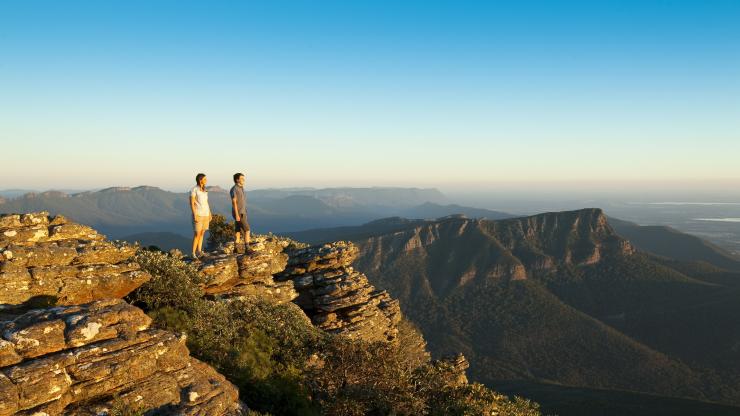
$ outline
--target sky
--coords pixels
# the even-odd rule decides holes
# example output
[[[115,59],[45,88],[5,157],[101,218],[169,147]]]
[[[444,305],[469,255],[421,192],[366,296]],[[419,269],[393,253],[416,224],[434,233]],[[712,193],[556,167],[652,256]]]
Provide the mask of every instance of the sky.
[[[229,185],[233,172],[245,171],[249,187],[414,186],[447,189],[547,188],[620,189],[627,187],[740,187],[740,1],[601,1],[345,1],[14,1],[0,1],[0,189],[87,189],[145,184],[180,190],[193,185],[195,173],[206,172],[211,184]]]

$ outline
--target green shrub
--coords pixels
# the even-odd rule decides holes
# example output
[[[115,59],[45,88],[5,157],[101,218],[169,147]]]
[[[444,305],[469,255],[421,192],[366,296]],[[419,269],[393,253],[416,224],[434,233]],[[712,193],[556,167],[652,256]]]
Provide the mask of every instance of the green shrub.
[[[413,369],[404,358],[396,346],[386,343],[370,343],[349,340],[339,336],[329,338],[322,348],[322,363],[308,369],[308,379],[315,399],[320,405],[324,415],[341,415],[392,414],[415,415],[424,414],[425,402],[415,394],[413,375]]]
[[[429,362],[430,358],[430,354],[426,349],[426,343],[420,330],[409,320],[404,316],[398,324],[398,344],[399,352],[407,364],[415,368]]]
[[[235,230],[234,223],[223,215],[219,214],[213,215],[209,224],[209,233],[207,241],[207,245],[208,249],[212,250],[216,248],[220,245],[234,240],[235,236]]]
[[[187,312],[202,300],[202,292],[197,285],[203,281],[202,277],[194,266],[177,258],[158,251],[139,250],[135,259],[140,265],[142,269],[150,273],[152,277],[150,281],[140,287],[129,296],[129,300],[149,310],[155,310],[167,306],[182,311]]]

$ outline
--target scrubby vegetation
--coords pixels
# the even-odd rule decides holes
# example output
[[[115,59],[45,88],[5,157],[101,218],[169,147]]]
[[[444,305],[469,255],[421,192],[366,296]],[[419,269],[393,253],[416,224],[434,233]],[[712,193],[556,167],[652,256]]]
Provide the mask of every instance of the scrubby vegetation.
[[[397,345],[354,341],[317,330],[295,304],[279,305],[258,299],[217,302],[202,298],[198,285],[200,277],[194,268],[181,260],[160,252],[141,250],[136,258],[143,268],[152,274],[153,279],[132,294],[130,300],[147,310],[157,326],[187,334],[191,354],[210,364],[239,387],[241,399],[254,411],[275,415],[506,415],[539,415],[538,405],[519,399],[512,401],[478,384],[458,383],[457,377],[445,363],[430,361],[419,343],[424,343],[417,331],[408,322],[401,325],[402,342]]]
[[[209,249],[214,249],[219,246],[219,245],[233,240],[235,233],[234,223],[225,216],[220,214],[213,215],[209,224],[208,238],[206,243]]]

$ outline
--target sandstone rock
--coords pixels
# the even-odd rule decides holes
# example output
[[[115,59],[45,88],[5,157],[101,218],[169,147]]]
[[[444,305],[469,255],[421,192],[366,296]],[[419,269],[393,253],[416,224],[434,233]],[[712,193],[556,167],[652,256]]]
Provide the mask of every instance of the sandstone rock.
[[[209,256],[203,259],[199,266],[199,270],[205,277],[204,292],[209,293],[218,292],[221,288],[230,284],[239,279],[238,267],[236,255],[224,254],[215,256]]]
[[[32,310],[10,321],[0,323],[0,334],[3,338],[21,359],[31,358],[46,354],[128,334],[132,331],[143,330],[149,326],[151,319],[139,309],[134,307],[119,299],[100,300],[86,305]]]
[[[92,228],[71,222],[60,216],[50,218],[47,213],[0,215],[0,323],[0,415],[104,415],[117,407],[173,415],[238,415],[247,410],[239,403],[237,388],[208,366],[190,357],[183,338],[165,331],[150,329],[151,319],[140,310],[117,298],[124,296],[150,278],[133,259],[137,247],[106,240]],[[30,305],[43,303],[66,305],[31,310],[20,314]],[[234,276],[238,277],[236,260],[232,259]]]
[[[240,279],[248,281],[263,281],[267,278],[271,278],[273,275],[283,271],[287,265],[288,255],[281,252],[261,252],[256,250],[249,253],[237,256],[237,260]]]
[[[37,267],[15,271],[0,271],[0,304],[9,305],[19,305],[43,297],[53,298],[54,303],[61,305],[70,305],[82,303],[106,297],[123,297],[151,278],[148,274],[139,270],[138,264],[133,262],[116,265],[62,265]]]
[[[78,240],[77,253],[73,261],[74,264],[87,264],[104,263],[115,264],[123,262],[133,257],[136,253],[136,247],[125,243],[114,243],[106,241],[87,241],[83,242]]]
[[[49,231],[47,227],[43,225],[24,226],[23,227],[4,229],[0,230],[0,247],[5,247],[11,244],[18,243],[18,244],[39,242],[47,240]]]
[[[5,248],[2,253],[6,261],[6,268],[11,265],[16,268],[45,266],[56,265],[67,265],[71,263],[77,255],[77,249],[72,246],[64,246],[54,242],[46,242],[30,246],[13,244]]]
[[[345,266],[349,266],[356,258],[358,254],[358,248],[351,243],[341,241],[334,243],[288,251],[289,257],[287,266],[284,272],[279,275],[283,278],[291,278],[298,275],[304,274],[327,269],[335,269]]]
[[[49,241],[54,241],[70,239],[99,240],[105,239],[105,236],[97,233],[97,231],[90,227],[73,223],[63,223],[65,224],[51,226],[48,230],[48,237]]]
[[[462,386],[469,383],[465,373],[469,367],[469,363],[462,353],[458,353],[457,355],[446,356],[434,362],[434,364],[445,369],[447,374],[447,378],[451,387],[458,386]]]
[[[349,266],[358,254],[357,248],[351,243],[340,242],[287,251],[289,256],[287,269],[278,275],[280,279],[292,279],[299,296],[295,301],[307,314],[316,326],[326,331],[369,341],[385,341],[395,342],[398,334],[398,325],[401,319],[400,306],[384,291],[377,291],[369,282],[366,276]]]
[[[278,303],[288,303],[297,297],[298,293],[294,290],[292,281],[274,282],[273,275],[283,271],[288,261],[288,256],[281,251],[289,244],[286,240],[271,236],[256,236],[245,254],[235,254],[228,245],[215,252],[205,256],[196,263],[199,270],[205,277],[203,288],[204,293],[222,299],[248,297],[259,297],[271,300]]]
[[[69,305],[89,302],[98,299],[124,296],[148,280],[151,276],[140,270],[139,265],[129,259],[135,255],[136,247],[123,243],[108,242],[92,228],[71,222],[60,216],[50,218],[46,212],[29,214],[0,214],[0,308],[38,302],[49,304]]]
[[[241,411],[236,388],[207,365],[189,357],[184,338],[164,331],[149,329],[150,319],[140,310],[118,299],[98,301],[84,305],[33,310],[17,317],[12,321],[0,323],[4,340],[0,345],[0,368],[0,415],[24,414],[71,415],[88,415],[101,414],[114,405],[112,397],[133,409],[159,410],[166,414],[209,415],[226,415],[237,414]]]

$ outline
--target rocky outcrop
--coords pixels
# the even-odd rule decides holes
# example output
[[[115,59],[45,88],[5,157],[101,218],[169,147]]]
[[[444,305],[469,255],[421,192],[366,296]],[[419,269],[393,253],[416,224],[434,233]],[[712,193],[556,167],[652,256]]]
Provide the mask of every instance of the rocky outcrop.
[[[452,387],[457,386],[463,386],[469,383],[466,375],[466,371],[470,366],[468,361],[462,353],[457,353],[459,354],[442,357],[441,359],[433,361],[432,364],[440,368],[444,369],[448,380],[448,384]]]
[[[126,244],[111,242],[92,228],[71,222],[61,216],[49,217],[46,213],[0,215],[0,309],[30,303],[71,305],[89,302],[97,299],[122,297],[151,278],[148,274],[140,270],[139,265],[132,260],[137,248]]]
[[[285,270],[277,276],[277,280],[293,280],[296,289],[300,294],[296,302],[307,314],[315,325],[326,331],[370,341],[395,341],[398,333],[398,324],[401,318],[399,303],[390,297],[387,292],[377,290],[369,282],[366,276],[350,267],[359,252],[353,244],[345,242],[337,242],[331,244],[288,250],[288,265]]]
[[[287,240],[271,236],[255,236],[246,253],[240,254],[234,252],[233,243],[206,255],[195,263],[204,277],[203,290],[205,294],[220,298],[236,298],[248,296],[254,296],[272,300],[277,303],[287,303],[297,298],[298,294],[295,290],[292,281],[275,282],[272,275],[284,271],[289,257],[282,251],[291,243]]]
[[[145,410],[156,409],[166,414],[197,415],[218,415],[237,414],[241,411],[236,388],[211,368],[189,356],[183,337],[164,331],[148,328],[152,320],[140,310],[118,299],[96,301],[83,305],[34,310],[0,323],[0,415],[103,415],[114,406]]]
[[[359,252],[352,243],[340,242],[318,246],[308,247],[287,239],[271,236],[256,236],[244,254],[234,253],[233,242],[203,257],[195,263],[204,277],[204,294],[223,299],[231,299],[246,296],[255,296],[281,303],[293,301],[300,306],[316,326],[329,332],[370,341],[395,341],[398,332],[397,325],[401,318],[399,303],[392,299],[387,292],[376,290],[369,282],[366,276],[350,267]]]
[[[165,331],[150,328],[151,320],[144,312],[120,299],[151,278],[134,260],[136,247],[108,241],[92,228],[71,222],[61,216],[49,217],[47,213],[0,215],[0,305],[3,310],[0,316],[0,415],[105,415],[116,409],[128,411],[152,411],[169,415],[236,415],[243,411],[236,388],[215,370],[189,356],[184,337]]]

